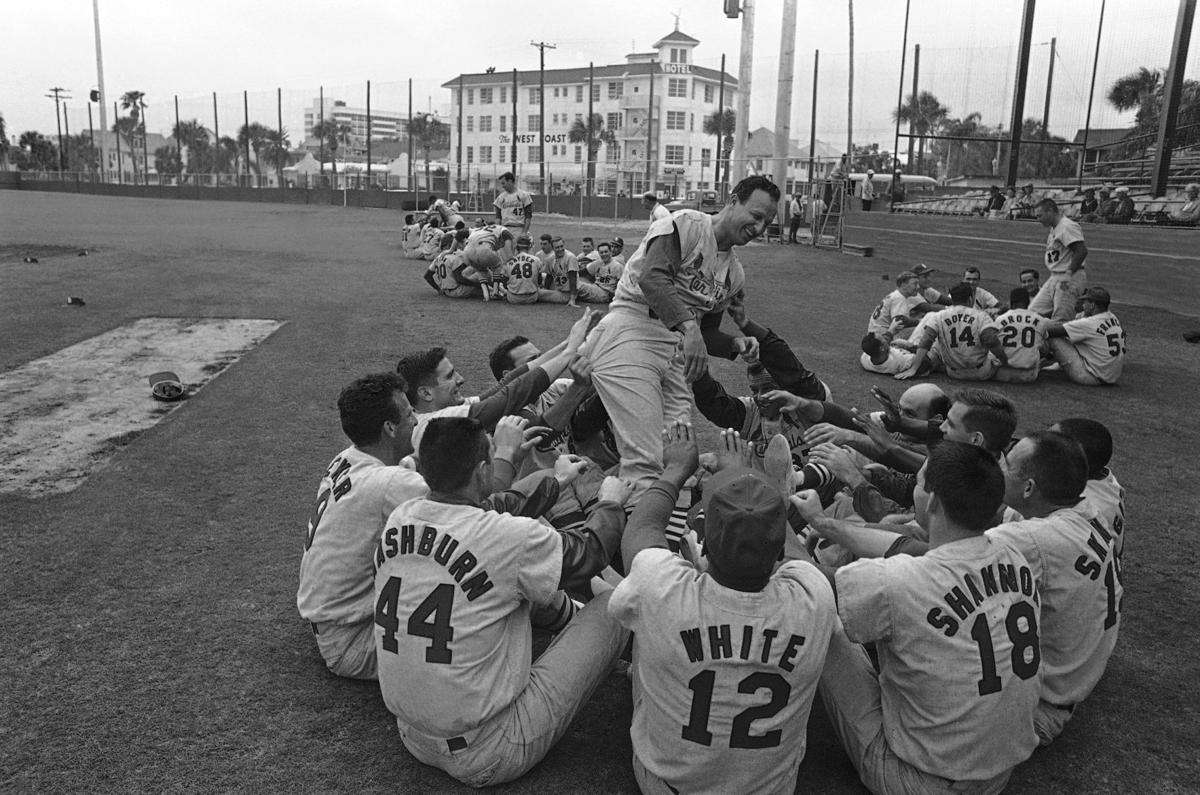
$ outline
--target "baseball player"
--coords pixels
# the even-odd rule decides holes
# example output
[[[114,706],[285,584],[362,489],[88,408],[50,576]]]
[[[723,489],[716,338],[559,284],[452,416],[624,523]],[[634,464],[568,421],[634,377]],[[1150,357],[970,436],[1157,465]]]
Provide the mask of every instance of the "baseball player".
[[[1125,524],[1124,489],[1108,466],[1113,452],[1113,442],[1111,434],[1101,422],[1085,418],[1068,418],[1053,424],[1049,429],[1063,434],[1075,440],[1083,448],[1088,466],[1088,478],[1083,495],[1095,510],[1098,518],[1112,532],[1114,539],[1114,551],[1118,564],[1122,556]]]
[[[430,218],[428,223],[423,229],[421,235],[421,244],[418,250],[418,254],[421,259],[431,260],[440,250],[443,233],[440,217],[435,216]]]
[[[593,363],[592,381],[612,421],[621,458],[620,476],[635,483],[635,497],[651,485],[661,470],[661,430],[666,421],[689,415],[692,403],[688,381],[698,379],[707,368],[708,346],[723,340],[740,354],[749,350],[753,340],[746,337],[728,338],[715,327],[702,332],[700,320],[707,314],[722,313],[745,284],[744,270],[732,249],[761,235],[776,213],[780,190],[765,177],[753,176],[738,182],[727,205],[715,216],[687,209],[655,223],[627,264],[608,312],[588,340],[585,352]]]
[[[1087,285],[1084,263],[1088,250],[1079,224],[1062,213],[1054,200],[1046,198],[1036,204],[1037,217],[1040,223],[1049,229],[1044,257],[1049,276],[1029,305],[1031,310],[1060,322],[1069,320],[1074,317],[1076,300],[1081,296]]]
[[[868,323],[867,332],[881,337],[890,330],[895,320],[899,320],[903,328],[910,328],[917,325],[918,320],[910,314],[926,303],[925,298],[919,292],[920,287],[919,278],[914,272],[906,270],[897,275],[895,282],[898,288],[885,296],[873,312]]]
[[[931,305],[940,304],[944,306],[950,305],[950,300],[948,295],[940,291],[931,285],[931,277],[936,270],[922,263],[910,269],[919,277],[919,294]]]
[[[566,732],[569,723],[608,673],[628,639],[628,632],[607,615],[608,594],[599,595],[569,621],[534,664],[530,662],[533,610],[562,601],[562,589],[585,584],[609,563],[620,542],[629,487],[612,477],[602,488],[601,501],[583,531],[556,530],[537,521],[479,508],[491,477],[492,457],[488,437],[479,422],[466,418],[443,418],[430,423],[420,445],[420,468],[430,488],[430,497],[407,501],[390,515],[375,555],[375,635],[380,686],[386,706],[395,715],[402,742],[415,758],[477,788],[514,780],[536,765]]]
[[[997,381],[1017,383],[1031,383],[1037,380],[1041,358],[1046,347],[1046,332],[1049,322],[1042,316],[1028,309],[1010,309],[997,317],[995,323],[999,331],[1002,344],[1008,357],[1005,365],[997,368],[992,377]]]
[[[601,242],[596,248],[595,257],[590,260],[586,266],[588,272],[592,277],[596,287],[603,291],[608,297],[606,302],[611,301],[617,286],[626,266],[612,257],[611,243]]]
[[[1033,566],[1016,548],[986,535],[1005,493],[1005,480],[995,459],[984,449],[947,440],[934,448],[919,475],[914,498],[918,522],[929,531],[929,550],[925,555],[864,559],[837,569],[834,581],[843,630],[832,636],[819,690],[835,731],[865,785],[874,793],[949,792],[1001,792],[1014,767],[1028,758],[1038,743],[1033,726],[1042,669],[1050,666],[1042,654],[1039,598]],[[826,522],[814,491],[800,494],[797,507],[811,526],[819,531]],[[873,641],[880,662],[878,674],[862,645]]]
[[[503,265],[515,252],[513,244],[514,238],[513,233],[506,227],[493,224],[471,231],[465,242],[462,253],[463,261],[472,268],[482,285],[489,288],[494,282],[503,280]],[[490,298],[490,294],[485,293],[485,298]]]
[[[994,321],[984,311],[973,308],[973,287],[961,283],[952,287],[950,291],[952,307],[939,311],[929,318],[927,327],[923,332],[913,359],[908,368],[894,376],[897,380],[907,380],[917,374],[925,363],[935,339],[939,344],[941,360],[948,376],[955,379],[976,381],[990,379],[996,370],[997,362],[1002,366],[1007,364],[1007,356]],[[990,352],[996,361],[989,357]]]
[[[1000,459],[1005,481],[1005,503],[1025,519],[988,530],[988,536],[1016,547],[1028,560],[1042,600],[1041,648],[1043,667],[1040,700],[1035,717],[1035,728],[1043,746],[1060,734],[1078,703],[1087,697],[1099,681],[1117,641],[1123,592],[1120,562],[1115,553],[1113,532],[1096,516],[1094,506],[1080,496],[1086,486],[1088,470],[1085,456],[1078,443],[1064,435],[1046,430],[1028,434]]]
[[[648,191],[642,195],[642,207],[649,212],[650,225],[657,221],[670,216],[670,211],[663,205],[659,201],[657,194],[651,191]]]
[[[440,253],[431,261],[424,275],[425,281],[443,296],[454,298],[476,298],[482,295],[481,287],[467,278],[465,274],[466,264],[461,253],[454,249],[455,236],[448,234],[442,237]]]
[[[516,253],[504,265],[506,297],[510,304],[529,304],[538,302],[542,275],[542,260],[530,253],[532,242],[528,235],[521,235],[515,240]]]
[[[427,210],[430,215],[437,213],[441,220],[441,226],[447,230],[455,230],[460,222],[465,224],[463,217],[459,214],[455,205],[435,195],[430,195],[428,201],[428,206]]]
[[[1045,331],[1050,339],[1050,352],[1073,383],[1092,386],[1115,384],[1121,376],[1126,348],[1127,333],[1122,329],[1120,321],[1109,309],[1111,298],[1109,293],[1103,286],[1084,289],[1081,299],[1083,308],[1082,317],[1064,322],[1049,322]]]
[[[599,259],[594,240],[595,239],[589,236],[582,238],[580,246],[580,253],[576,256],[582,267],[589,267],[591,263]]]
[[[539,300],[546,303],[565,303],[574,308],[578,299],[588,303],[608,303],[612,298],[606,291],[594,284],[580,277],[580,265],[575,255],[565,249],[565,241],[560,236],[551,239],[552,255],[543,259],[551,289],[544,291]]]
[[[914,356],[911,342],[905,340],[895,341],[893,335],[901,326],[901,321],[897,318],[882,336],[871,333],[866,334],[861,341],[861,350],[860,365],[865,371],[891,375],[907,370],[911,364]]]
[[[297,605],[301,617],[309,622],[323,659],[332,673],[349,678],[376,679],[376,669],[372,619],[374,602],[368,564],[388,516],[400,503],[429,493],[424,480],[417,472],[396,465],[412,451],[411,438],[416,418],[405,395],[405,380],[393,372],[362,377],[343,389],[337,401],[342,427],[352,444],[333,458],[320,482],[316,504],[309,519],[300,571]]]
[[[402,228],[401,237],[402,254],[405,258],[416,259],[420,258],[419,252],[421,244],[422,225],[413,214],[406,214],[405,219],[405,224]],[[421,214],[422,219],[425,214]]]
[[[516,189],[516,178],[512,172],[506,172],[499,177],[501,191],[494,200],[496,223],[507,228],[513,237],[523,234],[528,235],[533,215],[533,204],[531,196],[527,191]]]
[[[981,274],[979,269],[973,266],[965,269],[962,279],[962,283],[970,285],[973,289],[973,300],[972,307],[986,311],[994,315],[999,305],[998,299],[991,293],[980,286]]]
[[[836,608],[828,581],[810,562],[790,561],[776,569],[788,533],[787,504],[777,488],[762,474],[739,466],[723,469],[707,482],[704,493],[706,573],[698,572],[690,563],[668,550],[665,529],[680,488],[697,468],[697,450],[690,426],[677,424],[665,435],[663,476],[645,493],[632,514],[622,542],[622,558],[630,564],[629,575],[611,595],[608,613],[634,632],[634,713],[630,732],[634,750],[634,773],[643,792],[734,793],[792,793],[806,748],[806,726],[829,639],[836,625]]]

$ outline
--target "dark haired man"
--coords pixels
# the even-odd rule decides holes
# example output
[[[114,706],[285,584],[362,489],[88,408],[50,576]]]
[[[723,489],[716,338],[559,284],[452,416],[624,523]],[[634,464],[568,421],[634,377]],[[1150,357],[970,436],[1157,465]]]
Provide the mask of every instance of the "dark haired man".
[[[429,485],[430,495],[399,506],[389,518],[375,555],[375,634],[381,691],[387,707],[395,716],[403,744],[420,762],[440,768],[467,785],[479,787],[510,782],[536,765],[557,741],[606,675],[628,640],[628,632],[607,615],[608,593],[602,594],[572,617],[535,663],[530,661],[532,619],[540,607],[571,603],[562,597],[563,588],[583,586],[608,563],[620,545],[628,486],[611,477],[601,489],[600,504],[582,531],[557,530],[534,520],[486,510],[480,505],[492,479],[492,445],[478,421],[460,417],[433,420],[426,431],[420,449],[421,471]]]
[[[1115,384],[1121,376],[1126,348],[1126,335],[1117,316],[1110,311],[1110,294],[1105,288],[1097,286],[1085,289],[1080,298],[1083,310],[1081,317],[1062,322],[1050,322],[1046,329],[1052,355],[1072,382],[1089,386]]]
[[[764,177],[754,176],[737,183],[726,206],[715,216],[687,209],[655,222],[627,264],[608,313],[589,338],[584,350],[593,362],[593,383],[610,415],[621,456],[621,476],[635,482],[635,495],[649,487],[661,470],[662,426],[689,414],[691,407],[689,384],[705,372],[710,345],[746,354],[757,344],[749,336],[729,339],[716,326],[702,332],[701,320],[707,315],[721,315],[743,288],[746,276],[733,248],[759,237],[776,215],[780,189]]]
[[[960,380],[982,381],[990,379],[998,365],[1007,364],[1007,354],[1001,342],[997,327],[986,311],[974,307],[975,295],[973,285],[961,283],[950,288],[951,307],[939,311],[926,319],[925,329],[917,343],[917,349],[909,367],[893,376],[898,380],[907,380],[920,372],[935,341],[938,343],[941,361],[949,377]]]
[[[1032,267],[1020,270],[1019,277],[1020,286],[1015,288],[1010,292],[1009,303],[1009,309],[1028,309],[1031,302],[1036,296],[1040,288],[1040,272]]]
[[[494,201],[496,223],[507,227],[514,238],[523,234],[528,236],[533,214],[533,203],[531,195],[526,191],[517,189],[515,175],[511,172],[506,172],[498,178],[501,189]]]
[[[1049,430],[1064,434],[1079,443],[1085,454],[1088,467],[1088,478],[1083,495],[1096,511],[1098,517],[1113,534],[1115,555],[1119,561],[1123,552],[1125,521],[1124,497],[1125,491],[1109,467],[1113,451],[1113,440],[1110,432],[1102,423],[1088,418],[1068,418],[1059,421],[1050,426]]]
[[[1042,659],[1039,642],[1039,596],[1030,562],[1015,548],[985,534],[1005,495],[1005,480],[995,459],[987,451],[965,443],[945,442],[933,449],[918,476],[915,504],[918,521],[929,530],[929,551],[925,555],[864,559],[839,568],[834,579],[843,631],[832,636],[819,690],[836,733],[865,785],[874,793],[971,791],[1001,792],[1014,767],[1027,759],[1037,745],[1032,718],[1038,701]],[[814,492],[803,492],[796,501],[801,514],[819,532],[828,523]],[[879,673],[860,644],[874,642],[879,661]]]
[[[1088,284],[1084,265],[1088,250],[1079,224],[1062,213],[1054,199],[1044,199],[1036,204],[1038,222],[1048,229],[1044,261],[1050,275],[1031,302],[1029,309],[1058,321],[1067,321],[1074,317],[1076,301]]]
[[[1063,729],[1078,703],[1088,696],[1099,681],[1117,641],[1123,592],[1120,562],[1115,551],[1113,532],[1096,516],[1094,507],[1084,497],[1089,467],[1081,446],[1067,435],[1041,430],[1025,437],[1000,458],[1005,480],[1004,502],[1025,518],[1021,521],[1001,525],[988,531],[990,538],[1013,545],[1029,560],[1042,600],[1041,648],[1044,666],[1040,700],[1034,722],[1041,744],[1049,744]]]

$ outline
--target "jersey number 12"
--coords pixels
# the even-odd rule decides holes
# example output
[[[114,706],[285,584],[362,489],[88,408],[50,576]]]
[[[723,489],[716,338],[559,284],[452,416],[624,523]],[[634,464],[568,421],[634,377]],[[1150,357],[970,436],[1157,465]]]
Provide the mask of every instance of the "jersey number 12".
[[[765,748],[778,747],[781,742],[782,731],[777,729],[758,735],[750,734],[750,728],[753,721],[773,717],[787,704],[791,694],[791,686],[780,674],[757,671],[745,677],[738,684],[738,692],[742,694],[754,694],[763,689],[770,690],[770,699],[767,703],[747,708],[733,718],[729,742],[729,748]],[[694,693],[688,723],[682,729],[681,738],[705,746],[711,746],[714,736],[708,729],[711,706],[716,676],[716,670],[708,669],[697,674],[689,680],[688,687]]]

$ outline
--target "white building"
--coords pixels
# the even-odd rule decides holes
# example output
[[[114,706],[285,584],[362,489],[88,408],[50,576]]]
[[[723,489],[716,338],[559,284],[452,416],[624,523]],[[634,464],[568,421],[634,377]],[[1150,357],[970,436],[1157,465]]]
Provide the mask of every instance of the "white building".
[[[654,43],[654,51],[627,55],[624,63],[593,67],[590,93],[594,113],[604,118],[604,130],[613,132],[614,141],[602,145],[596,155],[596,192],[633,195],[649,189],[670,193],[713,186],[718,138],[703,133],[704,119],[717,111],[722,79],[721,72],[694,64],[693,52],[700,41],[676,30]],[[462,173],[462,189],[494,190],[497,175],[513,169],[521,183],[540,193],[540,163],[545,157],[546,179],[553,192],[573,192],[586,182],[586,143],[569,141],[569,132],[575,120],[585,121],[588,112],[589,72],[588,66],[544,71],[545,97],[540,96],[538,70],[515,73],[505,73],[464,74],[442,84],[452,92],[451,132],[451,182]],[[737,79],[724,75],[724,106],[736,107]],[[539,145],[539,115],[544,114],[545,137]],[[462,135],[457,131],[460,108],[462,116]]]
[[[314,99],[311,107],[304,109],[304,129],[306,138],[314,138],[313,131],[321,119],[347,125],[350,129],[350,147],[354,150],[360,149],[365,156],[365,144],[368,133],[368,116],[366,108],[351,107],[343,101],[328,97],[325,98],[323,111],[320,97]],[[370,133],[372,141],[401,138],[407,136],[408,124],[408,114],[372,107],[370,114]]]

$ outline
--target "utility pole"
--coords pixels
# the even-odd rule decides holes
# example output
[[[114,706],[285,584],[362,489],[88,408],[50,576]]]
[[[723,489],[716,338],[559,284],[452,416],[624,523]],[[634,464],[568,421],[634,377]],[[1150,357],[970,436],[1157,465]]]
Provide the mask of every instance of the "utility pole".
[[[819,68],[819,49],[814,51],[813,86],[812,92],[810,126],[810,150],[808,166],[808,173],[810,188],[816,180],[815,170],[816,160],[816,131],[818,82]]]
[[[1197,0],[1180,0],[1170,60],[1164,81],[1164,99],[1159,119],[1154,169],[1152,176],[1151,192],[1153,196],[1164,196],[1167,189],[1172,150],[1176,142],[1175,136],[1191,33],[1196,8]]]
[[[790,145],[792,95],[794,76],[797,0],[784,0],[777,87],[774,158],[775,183],[788,193],[793,193],[787,186],[788,157]]]
[[[649,191],[653,190],[653,171],[654,165],[652,157],[653,133],[653,121],[655,77],[659,62],[652,59],[650,63],[651,68],[650,72],[649,101],[646,122],[647,128],[646,151],[646,186],[645,190]]]
[[[588,118],[587,122],[588,138],[587,144],[588,150],[588,162],[585,177],[587,184],[586,194],[590,200],[594,191],[594,179],[595,171],[593,143],[594,136],[598,132],[593,127],[594,103],[594,62],[589,62],[588,91]]]
[[[66,138],[61,155],[65,168],[69,170],[69,156],[70,134],[68,107],[64,102],[63,109],[63,119]]]
[[[850,179],[850,173],[853,169],[854,156],[853,149],[853,100],[854,78],[854,17],[853,0],[848,0],[848,21],[849,25],[848,36],[849,50],[847,124],[847,140],[845,184],[848,192],[852,192],[853,183]],[[849,196],[846,196],[843,201],[843,206],[848,210],[850,205]]]
[[[511,160],[512,172],[515,179],[518,175],[518,152],[517,148],[518,102],[517,91],[518,93],[518,72],[515,67],[512,72],[512,86],[511,90],[512,98],[512,117],[511,132],[512,136],[511,151]]]
[[[1017,70],[1011,121],[1010,140],[1006,181],[1005,185],[1016,185],[1020,163],[1019,157],[1023,127],[1023,115],[1025,102],[1030,51],[1036,0],[1024,0],[1021,28],[1017,59]]]
[[[714,186],[719,192],[719,199],[723,204],[725,199],[724,182],[721,165],[724,158],[725,138],[724,124],[725,112],[724,102],[725,98],[726,57],[723,52],[721,60],[718,106],[717,113],[717,142]],[[728,164],[726,160],[725,170],[727,178]]]
[[[64,168],[63,157],[63,138],[61,117],[60,104],[61,100],[69,99],[69,97],[64,95],[65,89],[58,87],[53,87],[45,97],[54,99],[56,108],[57,139],[58,139],[59,170],[60,176]]]
[[[920,43],[914,45],[913,79],[911,101],[908,135],[908,173],[914,174],[913,141],[917,111],[919,107],[918,97],[920,64]],[[918,157],[923,157],[923,149],[918,153]]]
[[[745,174],[745,153],[748,141],[754,37],[754,0],[742,0],[742,22],[737,91],[736,125],[733,133],[734,139],[732,159],[736,173],[729,181],[735,185]]]
[[[545,103],[544,80],[544,54],[546,49],[556,49],[556,45],[550,44],[543,41],[535,42],[530,41],[530,45],[539,48],[539,131],[540,179],[542,192],[547,195],[550,193],[546,184],[546,175],[545,124],[545,115],[544,111]]]
[[[100,170],[101,182],[107,181],[107,147],[106,140],[108,132],[107,123],[100,27],[98,4],[99,0],[93,0],[95,49],[96,54],[98,82],[97,86],[100,122],[102,132],[100,150]]]
[[[456,190],[461,192],[462,174],[463,146],[462,142],[463,126],[463,116],[465,97],[464,76],[460,73],[458,84],[458,105],[456,139]]]
[[[1098,22],[1096,44],[1094,52],[1093,67],[1089,89],[1088,100],[1078,172],[1077,182],[1080,187],[1082,186],[1083,173],[1086,163],[1088,139],[1098,64],[1098,59],[1106,4],[1106,0],[1101,0],[1100,14]]]

